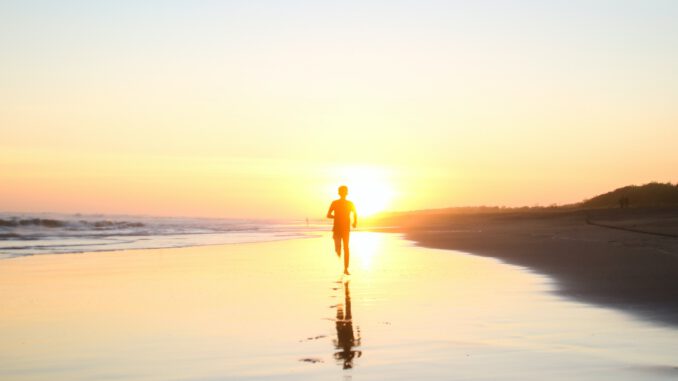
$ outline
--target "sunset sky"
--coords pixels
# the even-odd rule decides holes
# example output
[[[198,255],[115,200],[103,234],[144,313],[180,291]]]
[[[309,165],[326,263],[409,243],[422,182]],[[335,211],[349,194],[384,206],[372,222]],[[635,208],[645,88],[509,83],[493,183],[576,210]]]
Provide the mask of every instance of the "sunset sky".
[[[655,181],[678,182],[678,2],[674,1],[393,1],[59,1],[2,1],[0,9],[0,211],[110,213],[226,217],[285,218],[322,218],[339,185],[346,183],[360,210],[368,212],[486,204],[511,206],[575,202],[621,186]]]

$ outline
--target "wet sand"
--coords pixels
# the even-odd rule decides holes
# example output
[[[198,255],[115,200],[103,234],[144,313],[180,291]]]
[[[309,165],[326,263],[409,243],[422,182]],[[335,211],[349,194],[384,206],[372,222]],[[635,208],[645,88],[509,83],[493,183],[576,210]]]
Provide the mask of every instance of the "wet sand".
[[[352,277],[341,277],[341,264],[334,254],[329,236],[267,243],[28,257],[0,261],[0,380],[134,380],[311,379],[316,380],[381,379],[556,380],[668,380],[677,377],[678,330],[633,318],[628,314],[567,300],[553,294],[554,283],[548,278],[496,260],[453,251],[419,247],[395,234],[357,233],[353,235]]]
[[[562,296],[624,310],[642,318],[678,326],[678,208],[656,208],[652,209],[611,209],[565,212],[519,213],[419,217],[403,229],[409,238],[426,247],[454,249],[497,258],[508,263],[524,266],[553,278],[558,282],[557,292]]]

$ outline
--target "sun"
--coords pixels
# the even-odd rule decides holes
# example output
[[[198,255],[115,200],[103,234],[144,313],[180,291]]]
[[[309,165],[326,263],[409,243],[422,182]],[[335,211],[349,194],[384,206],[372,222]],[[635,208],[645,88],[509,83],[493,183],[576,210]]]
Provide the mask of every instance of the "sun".
[[[334,187],[333,191],[335,195],[338,185],[347,185],[349,189],[348,199],[352,201],[355,205],[359,216],[370,216],[388,209],[391,205],[394,195],[394,190],[388,178],[388,172],[384,169],[379,167],[365,166],[353,166],[339,168],[337,177],[341,183]]]

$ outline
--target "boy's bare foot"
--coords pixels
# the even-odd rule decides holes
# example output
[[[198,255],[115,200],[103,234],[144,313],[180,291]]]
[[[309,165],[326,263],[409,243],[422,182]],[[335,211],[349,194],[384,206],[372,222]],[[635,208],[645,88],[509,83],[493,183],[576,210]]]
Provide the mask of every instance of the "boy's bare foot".
[[[344,272],[345,275],[351,275],[347,269],[345,269]]]

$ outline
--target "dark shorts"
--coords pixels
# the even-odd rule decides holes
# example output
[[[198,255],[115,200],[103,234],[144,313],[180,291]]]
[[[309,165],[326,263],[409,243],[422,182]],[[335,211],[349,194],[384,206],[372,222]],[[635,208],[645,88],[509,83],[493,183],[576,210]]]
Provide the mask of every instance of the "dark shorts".
[[[334,229],[333,232],[333,238],[335,239],[339,239],[348,238],[350,233],[350,229]]]

